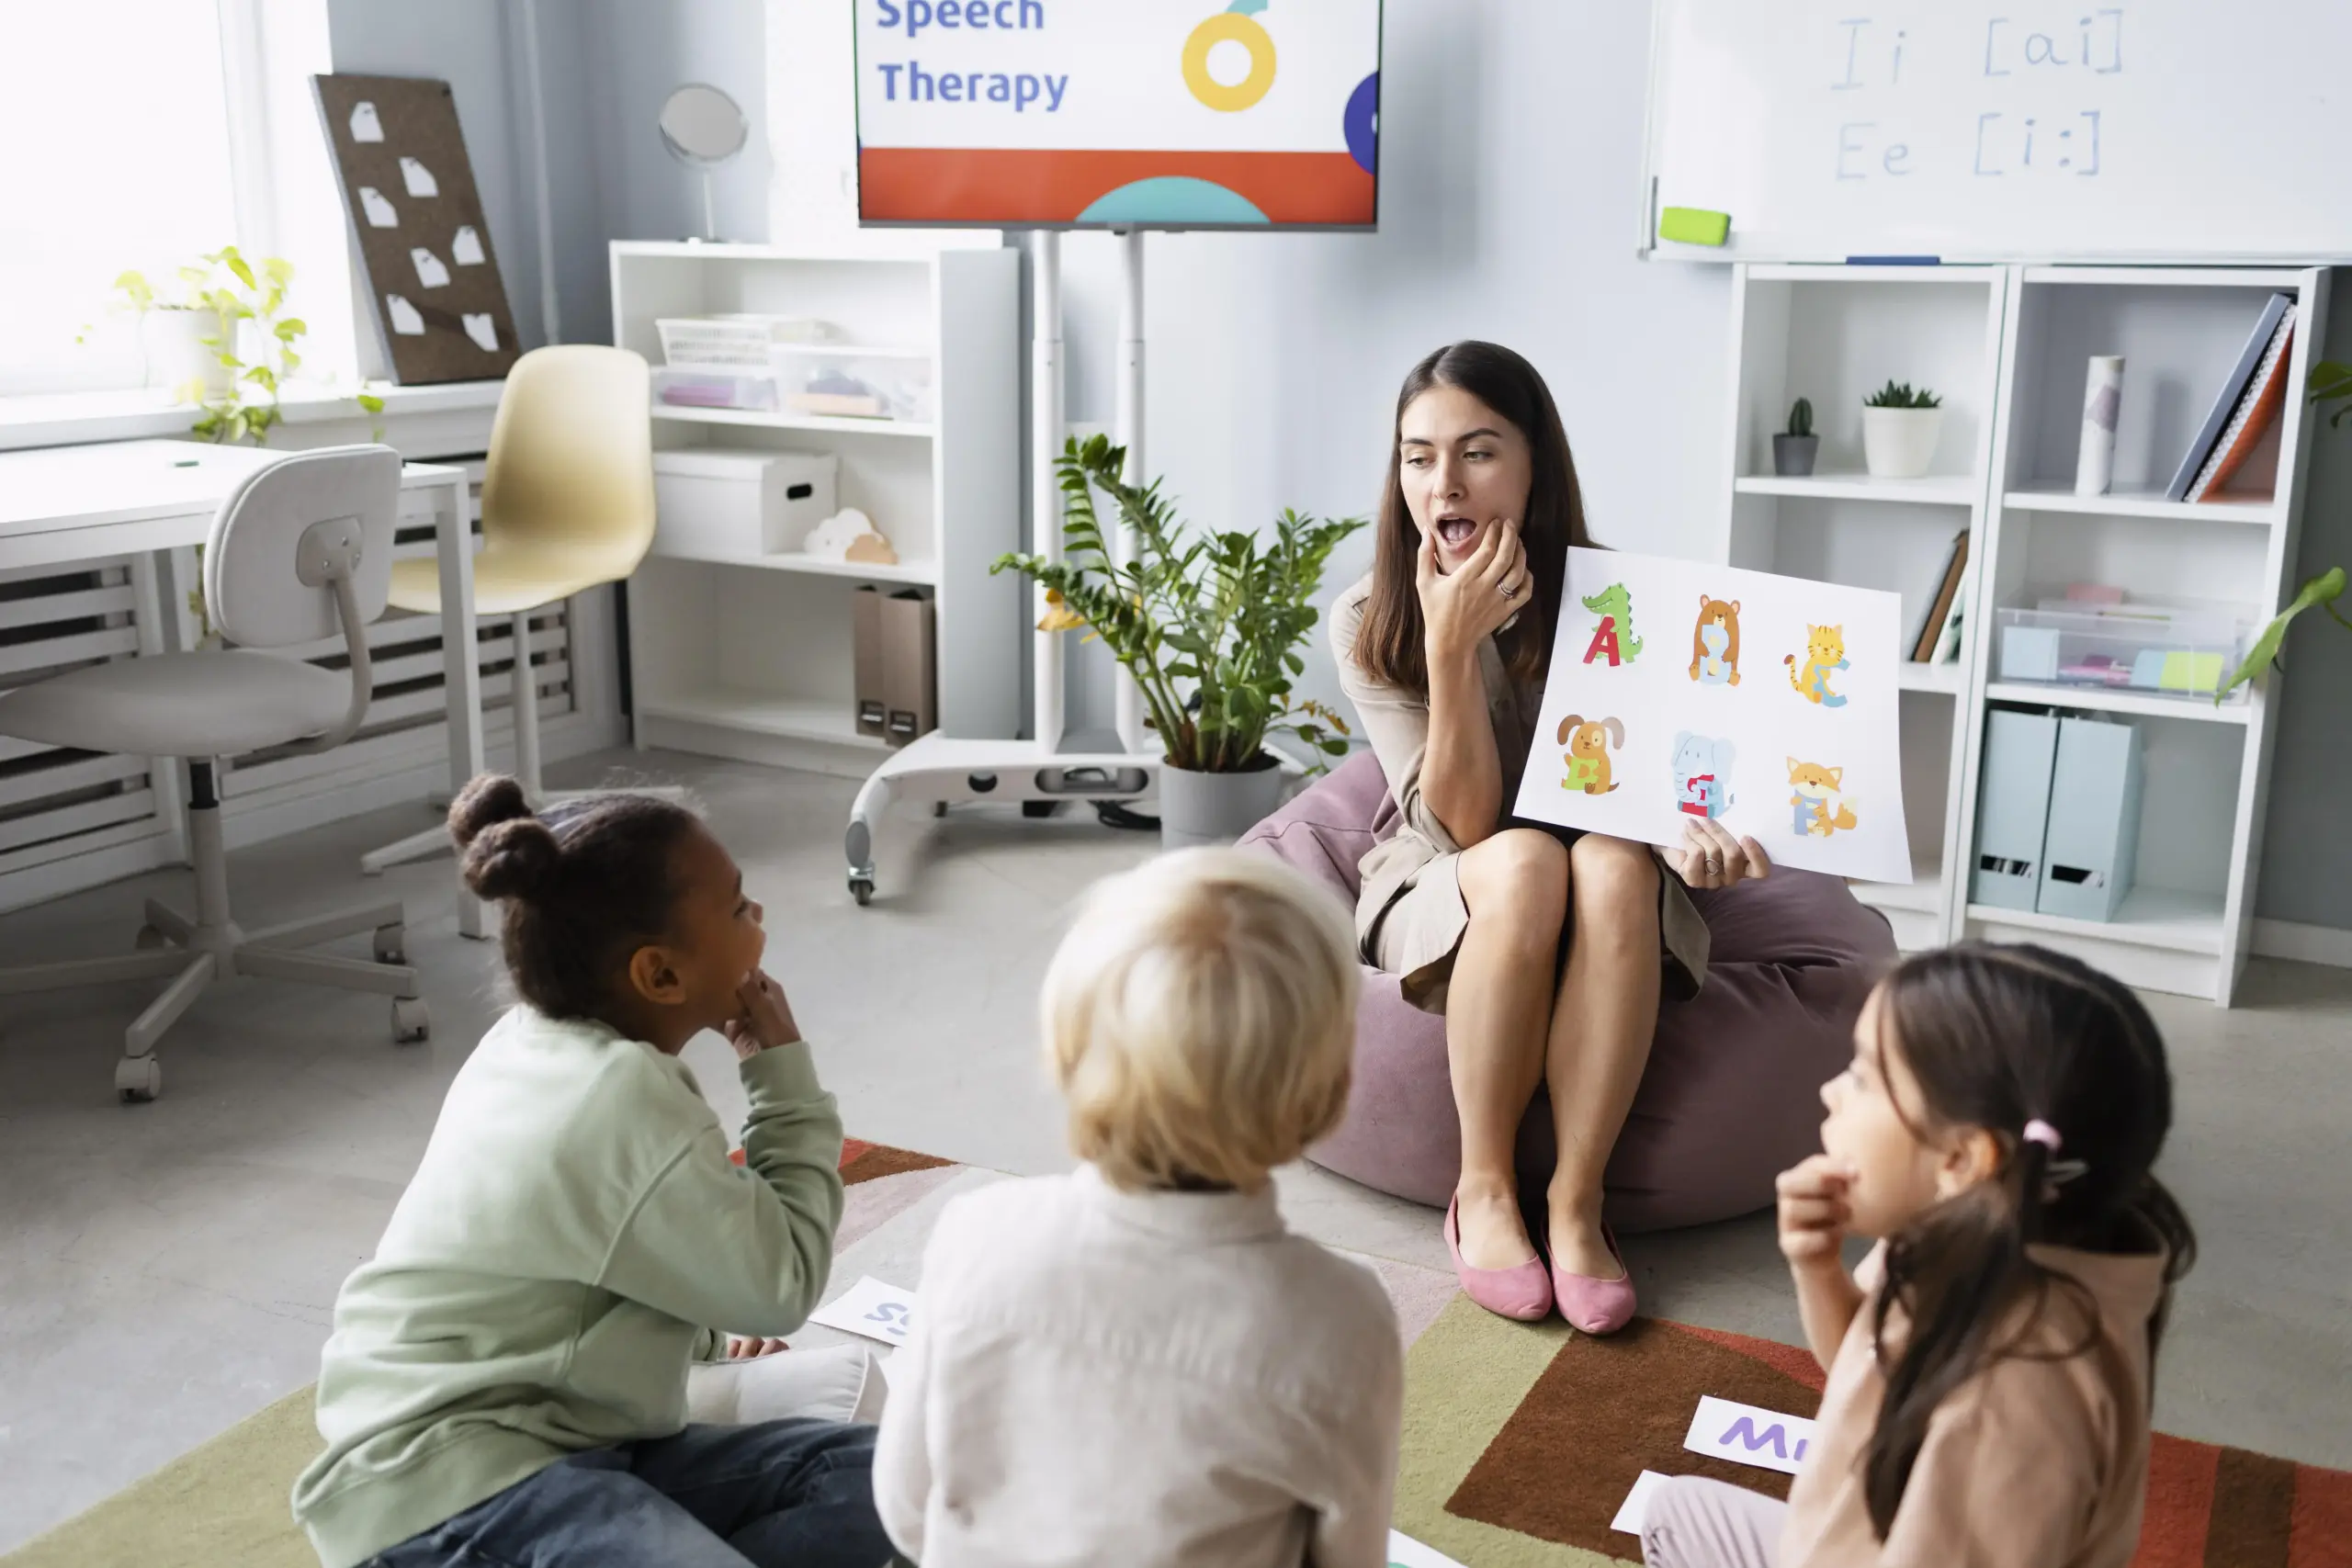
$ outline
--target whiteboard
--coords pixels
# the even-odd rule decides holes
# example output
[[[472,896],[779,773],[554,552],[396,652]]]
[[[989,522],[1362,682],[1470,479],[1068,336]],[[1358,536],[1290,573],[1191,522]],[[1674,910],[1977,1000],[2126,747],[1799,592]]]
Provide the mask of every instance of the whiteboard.
[[[2352,253],[2352,0],[2079,0],[2064,6],[2041,0],[1656,0],[1643,220],[1644,252],[1699,260],[1844,261],[1857,255],[1934,256],[1944,260],[2344,261]],[[1728,244],[1706,247],[1657,241],[1658,211],[1671,205],[1729,214]]]

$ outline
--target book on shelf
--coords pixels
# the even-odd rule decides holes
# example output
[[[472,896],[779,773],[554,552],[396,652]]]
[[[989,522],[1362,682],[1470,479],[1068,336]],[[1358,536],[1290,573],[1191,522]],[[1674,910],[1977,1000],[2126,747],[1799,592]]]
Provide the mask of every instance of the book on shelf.
[[[2219,498],[2218,494],[2242,468],[2282,410],[2297,311],[2290,306],[2278,321],[2260,365],[2247,385],[2232,419],[2185,498],[2192,502]]]
[[[2222,383],[2197,434],[2181,459],[2165,491],[2165,500],[2177,502],[2189,499],[2189,490],[2206,468],[2272,343],[2293,304],[2290,295],[2275,291],[2267,302],[2228,378]]]
[[[1968,599],[1967,584],[1963,581],[1943,625],[1929,662],[1939,664],[1956,662],[1958,659]]]
[[[1932,663],[1964,575],[1969,546],[1969,532],[1963,529],[1956,536],[1934,596],[1921,620],[1914,638],[1910,661]]]

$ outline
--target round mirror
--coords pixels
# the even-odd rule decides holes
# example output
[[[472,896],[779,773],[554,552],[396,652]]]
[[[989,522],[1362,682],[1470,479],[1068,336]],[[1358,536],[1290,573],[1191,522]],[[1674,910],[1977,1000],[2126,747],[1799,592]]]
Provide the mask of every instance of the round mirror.
[[[664,103],[657,123],[664,143],[673,154],[687,164],[706,168],[720,164],[741,153],[747,141],[750,129],[747,118],[733,99],[718,88],[704,84],[691,84],[677,88]]]

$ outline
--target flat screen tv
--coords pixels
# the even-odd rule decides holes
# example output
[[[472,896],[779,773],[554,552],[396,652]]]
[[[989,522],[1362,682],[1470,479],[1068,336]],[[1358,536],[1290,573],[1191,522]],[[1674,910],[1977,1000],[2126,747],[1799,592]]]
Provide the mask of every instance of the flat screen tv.
[[[860,213],[865,225],[1083,229],[1371,229],[1375,227],[1381,0],[854,0]]]

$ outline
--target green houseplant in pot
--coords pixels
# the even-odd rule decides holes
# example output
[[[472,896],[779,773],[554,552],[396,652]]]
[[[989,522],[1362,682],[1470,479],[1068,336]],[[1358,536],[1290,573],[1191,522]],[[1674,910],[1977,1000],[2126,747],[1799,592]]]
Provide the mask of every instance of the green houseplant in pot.
[[[142,273],[128,270],[114,280],[120,305],[137,316],[150,383],[168,387],[179,400],[200,405],[192,433],[217,442],[264,441],[277,419],[280,381],[301,365],[297,344],[308,330],[304,321],[284,313],[294,268],[280,257],[250,264],[232,244],[178,269],[176,291],[167,295]],[[363,392],[357,400],[371,412],[380,412],[382,399]]]
[[[1165,761],[1159,784],[1163,846],[1170,848],[1230,841],[1274,809],[1282,791],[1279,760],[1265,745],[1269,735],[1289,734],[1319,757],[1344,754],[1347,725],[1329,707],[1294,694],[1293,681],[1305,671],[1301,649],[1318,615],[1311,604],[1333,547],[1365,525],[1364,519],[1317,520],[1285,510],[1268,538],[1242,531],[1217,533],[1185,528],[1157,480],[1139,488],[1122,479],[1126,452],[1098,434],[1082,444],[1071,439],[1057,465],[1065,502],[1065,558],[1051,562],[1035,554],[1006,554],[991,571],[1019,570],[1046,588],[1049,611],[1040,629],[1086,632],[1101,638],[1136,682]],[[1122,563],[1113,554],[1111,529],[1122,525],[1135,532],[1134,559]],[[1111,500],[1114,522],[1108,529],[1097,508],[1097,493]]]
[[[1942,417],[1939,398],[1931,391],[1889,381],[1884,388],[1864,399],[1864,439],[1866,468],[1871,477],[1884,479],[1916,479],[1928,473],[1937,446]]]

